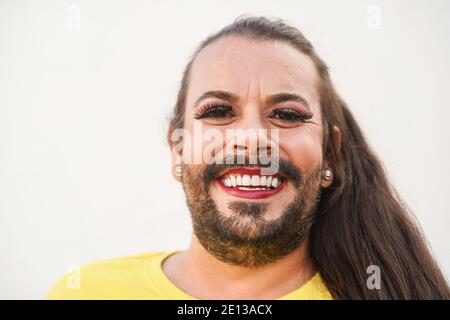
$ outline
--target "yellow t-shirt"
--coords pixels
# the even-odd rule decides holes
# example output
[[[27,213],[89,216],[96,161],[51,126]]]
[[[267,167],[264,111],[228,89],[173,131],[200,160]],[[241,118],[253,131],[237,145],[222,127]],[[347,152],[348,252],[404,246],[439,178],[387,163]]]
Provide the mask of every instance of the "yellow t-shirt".
[[[84,299],[107,300],[123,300],[128,299],[145,300],[192,300],[196,299],[175,286],[163,271],[162,264],[165,259],[178,251],[172,251],[131,256],[96,262],[84,265],[77,269],[62,276],[55,284],[45,298],[50,299]],[[328,300],[333,298],[317,272],[309,281],[299,288],[279,298],[281,300]]]

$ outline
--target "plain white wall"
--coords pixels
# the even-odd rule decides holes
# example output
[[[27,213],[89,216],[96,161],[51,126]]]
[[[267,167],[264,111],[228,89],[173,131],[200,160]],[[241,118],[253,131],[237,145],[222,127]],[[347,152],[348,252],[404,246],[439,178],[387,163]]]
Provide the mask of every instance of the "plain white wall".
[[[396,1],[385,0],[319,1],[98,1],[34,1],[0,0],[0,298],[41,298],[57,278],[71,266],[101,259],[134,254],[184,248],[188,245],[191,227],[182,189],[171,177],[169,155],[165,140],[166,118],[174,103],[182,71],[192,51],[204,37],[231,22],[242,13],[283,18],[303,31],[329,66],[339,93],[349,104],[401,194],[414,211],[443,269],[450,276],[449,187],[450,175],[449,138],[450,64],[449,59],[450,1]]]

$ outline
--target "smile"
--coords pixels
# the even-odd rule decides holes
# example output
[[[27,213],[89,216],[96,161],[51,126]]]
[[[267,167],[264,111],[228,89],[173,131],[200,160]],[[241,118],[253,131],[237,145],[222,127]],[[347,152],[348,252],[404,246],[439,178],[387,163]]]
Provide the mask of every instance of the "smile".
[[[281,190],[285,184],[285,178],[278,174],[268,175],[261,175],[261,168],[237,168],[226,171],[216,181],[223,190],[232,195],[237,197],[249,199],[261,199],[269,197],[275,194]]]

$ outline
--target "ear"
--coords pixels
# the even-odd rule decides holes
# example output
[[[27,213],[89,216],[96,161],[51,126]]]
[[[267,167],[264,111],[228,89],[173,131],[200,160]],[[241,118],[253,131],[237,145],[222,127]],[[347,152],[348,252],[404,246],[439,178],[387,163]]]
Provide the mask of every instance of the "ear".
[[[341,132],[340,128],[335,125],[333,125],[333,137],[336,148],[337,153],[340,153],[341,143]]]
[[[183,148],[183,134],[182,136],[183,129],[178,129],[170,127],[167,134],[167,141],[169,145],[171,153],[171,169],[172,175],[177,181],[181,182],[181,176],[176,173],[176,167],[182,164]]]
[[[323,188],[327,188],[331,186],[334,180],[334,177],[335,173],[332,168],[333,168],[328,161],[324,161],[322,176],[322,180],[321,185]],[[340,152],[341,144],[341,132],[340,128],[334,125],[333,127],[333,131],[332,136],[336,150],[337,154],[338,153]],[[332,174],[332,176],[330,180],[325,179],[324,174],[326,169],[331,170]]]

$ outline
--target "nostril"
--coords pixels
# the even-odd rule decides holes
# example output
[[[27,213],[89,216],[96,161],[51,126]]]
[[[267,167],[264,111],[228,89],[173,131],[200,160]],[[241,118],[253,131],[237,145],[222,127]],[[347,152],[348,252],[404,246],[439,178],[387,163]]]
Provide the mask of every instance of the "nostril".
[[[240,150],[247,150],[247,147],[246,146],[238,145],[237,145],[236,144],[235,149]]]
[[[265,152],[269,150],[270,152],[271,148],[266,146],[260,146],[262,147],[258,147],[258,151],[261,152]]]

